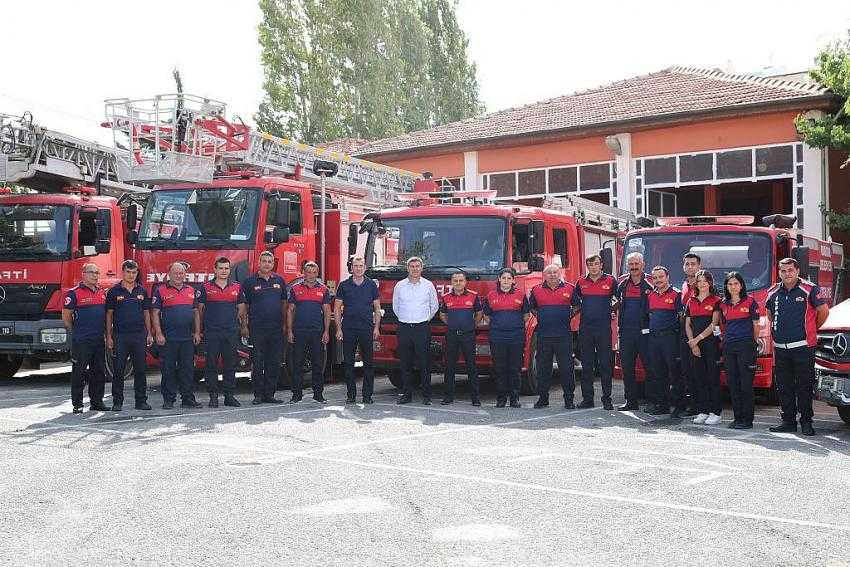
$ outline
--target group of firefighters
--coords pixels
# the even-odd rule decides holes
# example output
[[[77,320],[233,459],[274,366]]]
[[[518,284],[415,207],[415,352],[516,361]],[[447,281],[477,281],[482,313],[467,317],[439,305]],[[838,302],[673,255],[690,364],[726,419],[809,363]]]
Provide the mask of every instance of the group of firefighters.
[[[561,279],[561,267],[552,263],[543,270],[544,280],[527,294],[516,287],[512,268],[500,270],[496,288],[483,297],[466,287],[466,275],[460,270],[451,275],[451,290],[439,298],[434,285],[422,276],[424,262],[416,256],[407,260],[408,277],[395,284],[391,309],[397,321],[397,353],[403,381],[399,405],[412,402],[414,374],[418,373],[424,405],[431,405],[431,322],[437,314],[446,326],[444,406],[454,402],[457,361],[462,354],[469,379],[472,405],[481,406],[476,361],[476,328],[488,324],[490,352],[497,390],[496,407],[519,407],[520,374],[525,348],[527,319],[536,316],[537,408],[548,407],[554,359],[558,361],[566,409],[594,407],[594,375],[600,374],[603,409],[612,410],[612,316],[617,316],[625,399],[619,411],[640,411],[636,363],[639,356],[645,371],[646,413],[692,418],[695,424],[721,423],[720,367],[724,367],[734,415],[730,429],[752,429],[754,410],[753,382],[759,334],[759,305],[747,292],[745,278],[738,272],[727,273],[720,288],[697,254],[687,252],[683,258],[684,281],[681,290],[672,286],[669,268],[656,265],[647,276],[642,254],[633,252],[626,257],[628,273],[619,280],[604,272],[599,255],[586,257],[587,273],[572,284]],[[98,286],[99,270],[93,263],[83,266],[83,281],[66,294],[62,319],[72,334],[72,402],[74,414],[83,412],[83,387],[88,381],[91,411],[122,411],[126,361],[133,359],[135,408],[148,411],[145,356],[148,348],[154,349],[161,361],[163,409],[172,409],[179,391],[183,408],[202,407],[193,395],[194,353],[203,338],[209,407],[219,407],[218,362],[222,361],[224,406],[240,406],[235,394],[239,336],[252,344],[253,404],[284,403],[275,397],[284,339],[292,348],[292,404],[302,400],[303,370],[307,353],[311,356],[313,400],[324,404],[324,347],[330,340],[332,305],[337,339],[342,342],[348,403],[356,402],[355,359],[358,349],[363,366],[362,403],[373,404],[373,345],[379,334],[382,312],[377,285],[366,277],[363,258],[353,258],[350,277],[339,284],[334,302],[313,261],[303,264],[303,278],[289,286],[274,270],[274,255],[262,252],[256,273],[240,284],[230,280],[230,261],[223,256],[215,261],[214,278],[196,288],[186,283],[186,268],[180,261],[171,265],[167,281],[154,288],[151,297],[138,282],[138,265],[130,259],[122,264],[122,280],[109,290]],[[798,420],[803,434],[812,435],[815,334],[828,315],[828,303],[819,287],[801,278],[796,260],[787,257],[778,263],[780,282],[769,291],[765,309],[772,325],[775,377],[782,404],[782,422],[770,431],[796,432]],[[580,314],[577,338],[581,366],[581,403],[574,403],[572,318]],[[111,409],[104,405],[106,348],[114,359]]]

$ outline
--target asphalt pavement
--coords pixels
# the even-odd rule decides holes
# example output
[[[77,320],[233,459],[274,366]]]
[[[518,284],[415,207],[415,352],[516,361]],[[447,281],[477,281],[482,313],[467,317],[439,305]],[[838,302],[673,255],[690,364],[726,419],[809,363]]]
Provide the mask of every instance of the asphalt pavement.
[[[554,390],[550,409],[532,410],[533,397],[522,397],[523,409],[496,409],[493,384],[484,381],[482,408],[471,407],[464,383],[453,406],[423,406],[417,392],[413,405],[396,406],[396,391],[385,378],[378,378],[374,406],[344,405],[345,385],[333,384],[326,388],[327,406],[312,402],[308,392],[300,404],[250,406],[250,386],[239,386],[240,408],[161,411],[157,375],[151,375],[150,411],[71,414],[67,368],[59,367],[15,378],[0,385],[0,565],[454,565],[850,565],[850,430],[827,405],[816,405],[816,438],[767,431],[778,420],[778,407],[759,405],[753,431],[728,430],[728,404],[721,426],[705,426],[633,412],[609,412],[600,408],[564,411],[559,388]],[[621,383],[615,383],[615,400],[621,400]],[[435,375],[437,403],[443,388]],[[208,398],[199,385],[198,400]]]

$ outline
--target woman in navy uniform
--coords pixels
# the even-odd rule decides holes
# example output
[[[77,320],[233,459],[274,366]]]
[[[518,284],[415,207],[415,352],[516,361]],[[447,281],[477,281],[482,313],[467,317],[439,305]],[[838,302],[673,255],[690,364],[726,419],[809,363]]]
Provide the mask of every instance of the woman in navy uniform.
[[[755,339],[758,335],[759,311],[756,301],[747,294],[745,280],[739,272],[729,272],[724,281],[724,298],[720,305],[722,346],[726,380],[732,403],[734,420],[728,428],[737,429],[751,429],[754,415],[754,396],[753,389],[755,350]]]
[[[722,408],[718,365],[719,347],[714,331],[720,320],[719,305],[721,299],[717,296],[712,275],[708,270],[700,270],[695,277],[695,291],[689,298],[685,307],[685,328],[690,359],[690,366],[693,372],[694,396],[694,403],[699,414],[693,419],[693,423],[713,425],[720,423]]]
[[[493,368],[497,383],[497,408],[504,408],[508,397],[510,397],[510,406],[516,408],[522,407],[519,401],[520,374],[523,359],[525,339],[525,323],[531,315],[527,296],[514,285],[514,269],[504,268],[499,273],[499,282],[496,289],[489,292],[484,301],[483,309],[490,326],[490,343]]]

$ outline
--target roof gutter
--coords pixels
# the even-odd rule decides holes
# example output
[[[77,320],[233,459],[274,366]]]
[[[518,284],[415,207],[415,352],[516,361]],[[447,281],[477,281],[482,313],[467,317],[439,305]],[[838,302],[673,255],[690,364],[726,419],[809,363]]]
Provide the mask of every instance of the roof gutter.
[[[588,126],[576,126],[559,129],[477,138],[461,142],[449,142],[398,150],[390,150],[379,152],[353,154],[358,158],[372,160],[376,158],[389,159],[404,159],[415,153],[417,157],[449,153],[448,151],[469,151],[516,146],[521,141],[547,142],[601,135],[617,134],[623,131],[624,127],[629,127],[631,132],[653,129],[663,126],[681,125],[701,121],[708,118],[717,119],[737,117],[743,114],[752,115],[771,113],[784,110],[810,110],[814,108],[833,110],[838,104],[839,98],[831,93],[808,97],[768,102],[753,103],[696,112],[688,111],[600,123]]]

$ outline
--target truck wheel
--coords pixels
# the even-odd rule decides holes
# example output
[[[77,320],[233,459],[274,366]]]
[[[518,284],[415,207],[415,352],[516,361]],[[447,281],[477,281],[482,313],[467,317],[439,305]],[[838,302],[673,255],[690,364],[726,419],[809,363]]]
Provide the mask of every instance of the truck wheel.
[[[7,380],[13,378],[20,368],[24,358],[12,355],[0,355],[0,380]]]
[[[113,378],[114,357],[106,350],[105,357],[105,362],[104,366],[107,382],[111,382]],[[134,370],[132,361],[129,357],[125,365],[123,380],[126,381],[133,378]]]
[[[850,424],[850,406],[837,406],[837,410],[841,418],[845,423]]]
[[[521,375],[521,386],[520,390],[523,395],[535,395],[538,391],[538,381],[539,371],[537,365],[536,355],[537,347],[537,335],[533,334],[529,344],[530,358],[528,369]]]
[[[388,373],[389,380],[394,387],[399,390],[402,390],[403,386],[403,383],[401,371],[398,369],[391,369]]]

